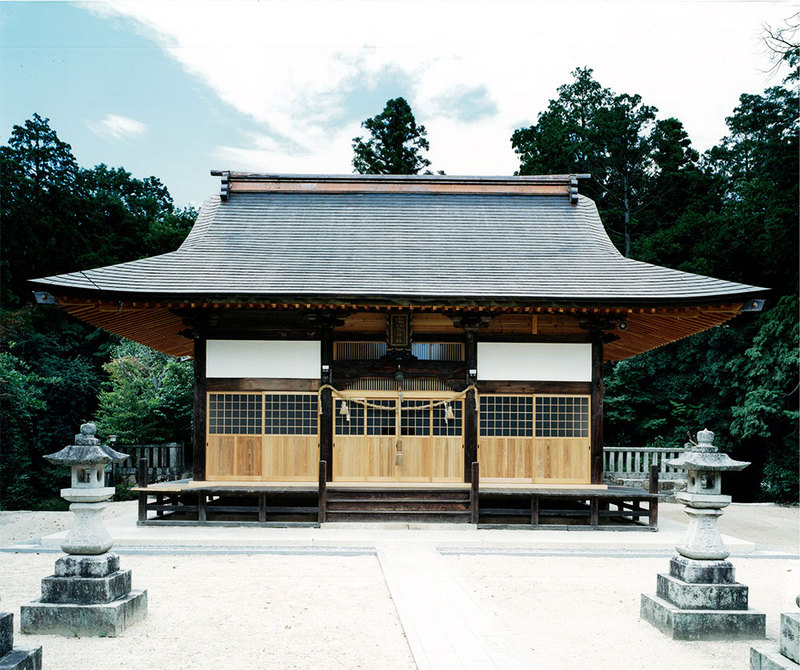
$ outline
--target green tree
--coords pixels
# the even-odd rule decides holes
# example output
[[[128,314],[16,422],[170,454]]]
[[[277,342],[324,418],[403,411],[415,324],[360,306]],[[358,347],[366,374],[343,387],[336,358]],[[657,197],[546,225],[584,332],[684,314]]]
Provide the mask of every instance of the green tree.
[[[428,167],[431,163],[421,152],[430,150],[425,127],[417,124],[411,109],[405,98],[390,99],[381,113],[361,123],[362,127],[369,131],[369,138],[365,141],[363,136],[354,138],[353,143],[354,157],[352,162],[356,172],[362,174],[384,174],[413,175]]]
[[[558,97],[550,101],[546,110],[539,114],[536,124],[516,130],[511,137],[512,146],[520,159],[519,174],[590,173],[593,179],[581,185],[582,191],[596,202],[611,238],[626,256],[636,256],[642,243],[654,228],[667,222],[664,217],[675,218],[678,208],[693,205],[692,195],[702,191],[698,158],[681,123],[677,119],[656,120],[657,108],[645,104],[639,95],[617,94],[598,84],[590,68],[579,68],[572,72],[573,81],[558,88]]]
[[[60,272],[68,270],[79,247],[74,233],[79,223],[78,211],[81,193],[78,188],[80,169],[72,154],[70,145],[60,140],[47,119],[35,114],[21,126],[14,126],[8,145],[0,147],[0,217],[3,223],[3,234],[0,243],[0,264],[2,268],[2,304],[7,307],[19,305],[29,295],[24,280],[49,272]]]
[[[800,356],[800,338],[798,334],[798,297],[785,295],[764,317],[750,347],[740,356],[731,361],[726,368],[738,396],[732,411],[731,435],[752,444],[751,452],[760,452],[766,455],[762,485],[766,496],[784,502],[797,502],[799,488],[798,475],[798,423],[800,416],[798,409],[798,396]]]
[[[120,442],[145,443],[169,441],[189,441],[191,433],[193,386],[193,367],[191,361],[182,361],[131,341],[124,341],[114,349],[111,361],[103,366],[109,377],[107,388],[100,393],[97,420],[99,434],[105,435],[116,434]]]
[[[166,187],[155,177],[136,179],[122,168],[110,168],[103,163],[90,170],[80,168],[71,152],[70,145],[62,141],[46,119],[35,114],[21,126],[15,125],[7,145],[0,147],[0,216],[3,222],[3,234],[0,243],[0,267],[2,271],[2,303],[5,308],[13,308],[29,300],[30,290],[26,283],[28,279],[131,260],[174,250],[187,235],[196,216],[195,210],[176,208]]]
[[[713,428],[734,457],[753,463],[744,472],[726,478],[731,489],[740,499],[797,499],[797,379],[798,193],[798,96],[796,90],[774,86],[760,95],[745,94],[727,122],[729,133],[718,146],[707,152],[698,166],[694,157],[674,153],[675,141],[669,141],[670,150],[654,157],[663,166],[658,173],[683,186],[675,209],[656,207],[658,222],[640,244],[638,257],[651,263],[774,289],[764,314],[741,316],[730,324],[615,365],[607,376],[607,435],[610,443],[652,444],[662,440],[679,445],[683,429]],[[693,192],[691,203],[679,199]]]
[[[2,290],[0,297],[0,353],[5,357],[0,375],[0,429],[3,433],[0,442],[0,506],[33,507],[57,495],[58,483],[43,455],[59,450],[71,441],[81,423],[96,413],[100,386],[107,373],[101,368],[119,338],[81,323],[54,307],[32,306],[27,279],[120,262],[175,250],[190,229],[195,212],[176,208],[165,186],[157,178],[136,179],[123,169],[102,165],[90,170],[79,168],[68,144],[60,139],[46,119],[37,114],[12,130],[8,144],[0,148],[0,213],[3,229],[0,247]],[[192,402],[180,394],[162,394],[159,410],[167,423],[184,426]],[[185,375],[183,368],[169,374]]]

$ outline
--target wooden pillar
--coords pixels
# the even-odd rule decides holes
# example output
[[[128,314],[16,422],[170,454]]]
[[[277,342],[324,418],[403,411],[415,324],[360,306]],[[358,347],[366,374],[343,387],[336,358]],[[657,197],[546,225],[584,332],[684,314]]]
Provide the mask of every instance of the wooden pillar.
[[[320,449],[319,456],[320,460],[332,465],[333,461],[333,438],[334,416],[332,392],[326,389],[321,393],[321,403],[319,419],[319,441]],[[321,384],[332,383],[331,372],[333,360],[333,330],[329,328],[324,328],[321,335],[321,366],[328,366],[327,374],[321,373]],[[329,466],[326,470],[327,481],[331,481],[333,468]]]
[[[602,333],[596,333],[592,341],[591,372],[591,450],[590,463],[592,484],[602,484],[603,478],[603,405],[604,390],[603,377],[603,346]]]
[[[148,484],[147,462],[145,458],[140,458],[137,465],[137,486],[140,488],[146,488]],[[138,522],[141,523],[147,521],[147,507],[148,493],[139,491],[138,496]]]
[[[265,492],[261,492],[258,496],[259,510],[259,522],[266,522],[267,515],[266,494]]]
[[[323,524],[326,520],[327,496],[327,465],[326,461],[322,460],[319,462],[318,495],[318,523]]]
[[[471,523],[478,524],[479,520],[479,512],[480,508],[479,497],[479,464],[476,462],[472,462],[470,468],[471,476],[470,501]]]
[[[464,399],[464,466],[465,482],[471,482],[472,464],[478,461],[478,414],[475,403],[475,391],[470,391]],[[471,329],[465,329],[465,359],[467,371],[467,383],[470,383],[469,370],[477,368],[477,351],[475,331]]]
[[[649,482],[649,492],[657,496],[659,492],[659,466],[655,464],[650,465]],[[658,531],[658,497],[649,501],[649,526],[652,531]]]
[[[194,340],[194,393],[193,416],[193,477],[195,481],[204,481],[206,477],[206,377],[206,336],[197,335]]]
[[[207,512],[206,508],[207,498],[205,492],[198,492],[198,523],[206,523],[207,519]]]

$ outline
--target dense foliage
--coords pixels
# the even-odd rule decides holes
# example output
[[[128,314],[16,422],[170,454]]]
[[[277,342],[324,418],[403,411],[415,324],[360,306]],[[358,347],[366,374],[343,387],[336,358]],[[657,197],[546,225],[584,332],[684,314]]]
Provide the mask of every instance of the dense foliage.
[[[36,114],[20,126],[14,126],[8,144],[0,148],[0,215],[3,227],[0,251],[2,278],[0,326],[0,506],[14,508],[42,505],[56,498],[60,483],[42,455],[54,452],[71,442],[81,422],[92,419],[97,411],[99,394],[108,376],[107,364],[118,338],[78,322],[55,307],[33,307],[26,279],[130,260],[176,249],[191,227],[196,212],[175,208],[167,189],[156,178],[136,179],[123,169],[100,165],[90,170],[79,167],[68,144],[62,141],[47,120]],[[163,398],[153,408],[169,419],[169,436],[185,435],[185,410],[169,408],[171,403],[185,404],[185,395]],[[169,373],[185,381],[184,370]]]
[[[371,133],[366,142],[362,136],[353,139],[354,158],[352,162],[356,172],[362,174],[380,174],[413,175],[428,167],[431,162],[421,152],[429,150],[425,127],[416,123],[412,110],[404,97],[388,100],[384,109],[380,114],[366,120],[360,125]]]
[[[611,237],[625,256],[682,270],[773,289],[765,311],[759,315],[743,315],[727,325],[608,367],[605,412],[605,442],[622,446],[682,445],[690,434],[705,426],[718,433],[717,443],[753,466],[726,481],[741,500],[762,498],[796,501],[798,490],[798,189],[798,90],[781,86],[769,88],[763,95],[744,94],[727,122],[730,134],[702,157],[695,151],[681,123],[675,119],[657,120],[655,107],[645,105],[639,95],[617,94],[595,82],[590,69],[577,69],[533,125],[514,132],[511,144],[520,157],[520,173],[592,173],[582,190],[595,200]]]
[[[101,436],[116,435],[119,442],[126,443],[188,442],[191,438],[191,430],[193,395],[193,368],[190,361],[183,361],[130,341],[124,341],[112,350],[112,360],[103,366],[110,379],[99,397],[98,422],[98,432]]]

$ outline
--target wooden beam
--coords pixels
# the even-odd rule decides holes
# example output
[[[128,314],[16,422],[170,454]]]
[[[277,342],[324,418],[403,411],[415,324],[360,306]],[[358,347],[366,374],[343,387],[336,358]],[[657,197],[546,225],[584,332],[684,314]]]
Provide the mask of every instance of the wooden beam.
[[[588,395],[592,393],[592,386],[590,382],[557,382],[535,381],[481,381],[477,384],[481,393],[538,394]]]

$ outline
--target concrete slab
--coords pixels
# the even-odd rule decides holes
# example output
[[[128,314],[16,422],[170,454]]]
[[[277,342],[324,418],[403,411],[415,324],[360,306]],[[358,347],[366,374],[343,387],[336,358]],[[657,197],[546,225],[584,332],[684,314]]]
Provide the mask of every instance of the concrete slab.
[[[392,597],[417,666],[421,670],[477,669],[481,668],[503,670],[530,669],[535,667],[532,653],[507,631],[494,616],[487,611],[473,594],[449,568],[435,550],[425,547],[407,548],[379,548],[378,556]]]
[[[338,523],[324,524],[318,528],[225,527],[207,526],[136,526],[136,513],[115,517],[105,524],[117,548],[132,547],[184,546],[197,547],[313,547],[317,548],[399,546],[421,543],[444,548],[451,547],[478,550],[488,548],[511,550],[518,549],[585,551],[623,550],[627,552],[672,551],[682,538],[687,524],[668,520],[662,523],[658,532],[596,531],[585,529],[564,530],[520,529],[480,529],[470,524],[390,524]],[[733,554],[746,554],[755,551],[755,543],[728,536],[722,536],[726,545]],[[60,532],[41,538],[41,546],[51,548],[59,547],[66,533]]]

